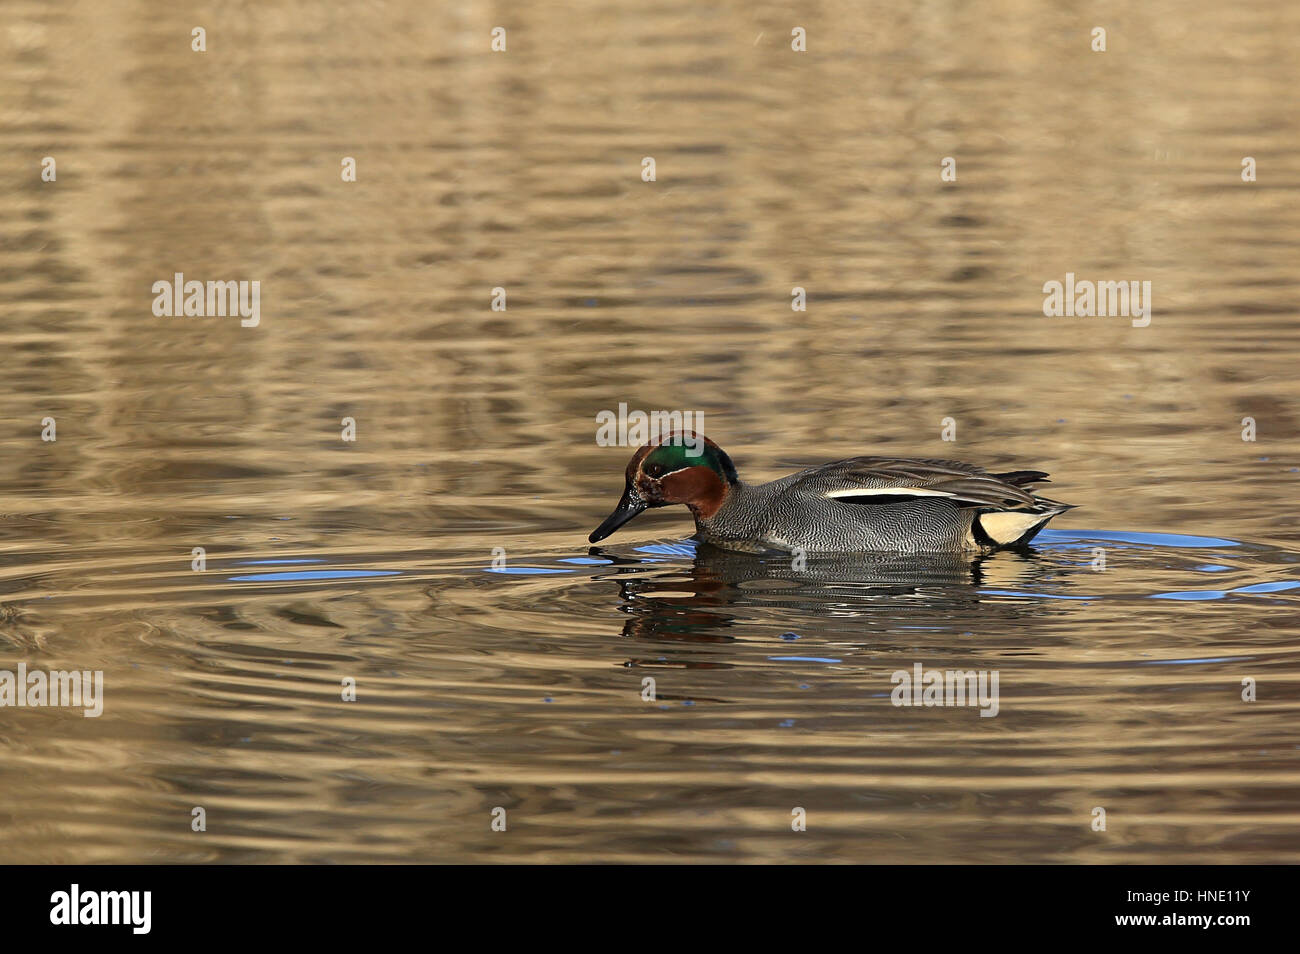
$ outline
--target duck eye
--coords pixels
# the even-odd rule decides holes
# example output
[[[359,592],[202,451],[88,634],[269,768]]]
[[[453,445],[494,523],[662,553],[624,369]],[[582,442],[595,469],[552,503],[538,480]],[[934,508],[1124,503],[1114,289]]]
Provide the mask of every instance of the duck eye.
[[[663,475],[665,471],[665,467],[661,464],[657,463],[652,463],[646,467],[644,471],[649,477],[657,479]]]

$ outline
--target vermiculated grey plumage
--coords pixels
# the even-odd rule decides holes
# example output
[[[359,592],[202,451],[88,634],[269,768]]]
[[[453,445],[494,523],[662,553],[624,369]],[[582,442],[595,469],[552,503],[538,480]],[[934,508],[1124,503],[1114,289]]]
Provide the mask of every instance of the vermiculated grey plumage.
[[[1071,507],[1036,495],[1019,485],[1045,478],[1041,471],[1018,471],[999,476],[973,465],[948,460],[857,457],[815,467],[762,485],[734,484],[721,508],[709,518],[696,521],[700,538],[710,543],[740,549],[762,547],[813,552],[883,551],[948,552],[1027,542],[1054,516]]]

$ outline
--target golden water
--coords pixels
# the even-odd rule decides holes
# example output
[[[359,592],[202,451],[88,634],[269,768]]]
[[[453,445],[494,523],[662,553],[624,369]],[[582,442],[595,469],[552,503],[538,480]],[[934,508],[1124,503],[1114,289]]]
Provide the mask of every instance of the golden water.
[[[801,15],[778,3],[321,4],[246,0],[187,11],[172,3],[6,0],[0,17],[0,668],[104,670],[104,712],[0,708],[0,861],[1294,861],[1300,848],[1300,579],[1297,67],[1300,8],[1288,3],[892,4],[831,0]],[[1051,495],[1076,504],[1030,554],[845,566],[692,554],[684,509],[643,516],[589,555],[585,537],[616,502],[629,449],[596,446],[595,414],[627,406],[697,411],[748,480],[855,453],[911,454],[1052,471]],[[890,674],[914,665],[1000,672],[1001,710],[893,707]],[[1043,317],[1043,284],[1070,272],[1080,279],[1152,282],[1153,319]],[[154,317],[151,285],[173,277],[261,281],[261,319]],[[489,51],[492,27],[507,27],[507,52]],[[1089,49],[1094,25],[1108,28],[1107,52]],[[790,50],[791,27],[807,29],[808,52]],[[791,832],[791,808],[807,809],[808,832]],[[191,51],[192,27],[207,30],[207,53]],[[342,157],[357,159],[357,182],[341,181]],[[1244,156],[1257,159],[1258,182],[1241,181]]]

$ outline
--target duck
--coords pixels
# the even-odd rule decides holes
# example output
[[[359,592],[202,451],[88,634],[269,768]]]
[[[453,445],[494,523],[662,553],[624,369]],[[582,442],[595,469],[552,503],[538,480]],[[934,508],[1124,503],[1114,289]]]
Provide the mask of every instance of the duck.
[[[683,504],[693,513],[698,541],[729,550],[836,554],[882,552],[935,553],[984,552],[1027,545],[1052,518],[1075,507],[1038,495],[1028,486],[1048,481],[1048,473],[1032,469],[993,473],[973,464],[941,459],[861,456],[825,463],[763,484],[742,482],[729,455],[712,440],[689,430],[671,430],[637,449],[626,468],[624,491],[615,509],[587,538],[595,545],[648,509]]]

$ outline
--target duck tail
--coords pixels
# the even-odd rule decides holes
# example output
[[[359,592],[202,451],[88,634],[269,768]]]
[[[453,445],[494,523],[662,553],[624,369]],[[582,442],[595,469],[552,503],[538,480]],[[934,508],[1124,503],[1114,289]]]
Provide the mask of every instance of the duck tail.
[[[977,513],[972,522],[972,532],[981,545],[1001,547],[1020,546],[1028,543],[1056,516],[1076,506],[1035,496],[1036,505],[1033,509],[1019,510],[990,510]]]
[[[1006,483],[1016,486],[1023,486],[1027,484],[1038,482],[1050,482],[1047,472],[1028,470],[1020,470],[1009,472],[992,474],[992,476]]]

